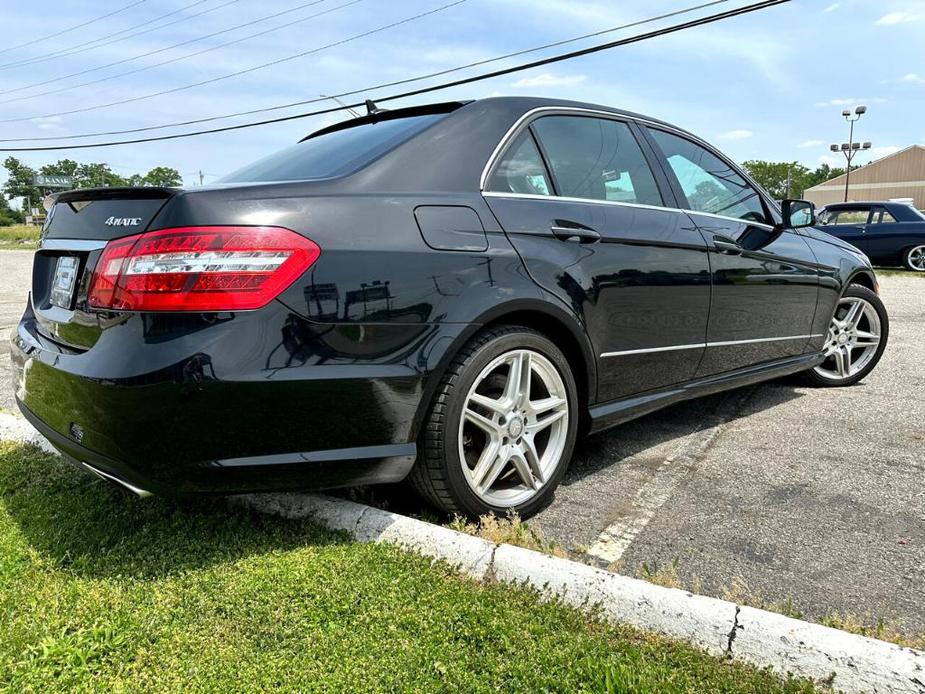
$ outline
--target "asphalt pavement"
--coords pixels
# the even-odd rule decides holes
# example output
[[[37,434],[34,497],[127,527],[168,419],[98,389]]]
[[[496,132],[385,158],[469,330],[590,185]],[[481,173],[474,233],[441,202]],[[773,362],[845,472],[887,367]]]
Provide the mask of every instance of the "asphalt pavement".
[[[548,539],[591,562],[634,575],[645,564],[649,569],[675,567],[682,583],[721,598],[731,587],[768,602],[787,602],[809,618],[845,613],[872,622],[883,618],[914,634],[925,632],[925,278],[906,274],[881,275],[882,295],[891,316],[890,344],[879,367],[861,385],[846,389],[812,389],[789,380],[755,386],[675,406],[581,442],[570,469],[552,504],[532,521]],[[0,251],[0,337],[4,347],[25,303],[31,276],[31,251]],[[9,369],[0,369],[0,407],[14,410]]]

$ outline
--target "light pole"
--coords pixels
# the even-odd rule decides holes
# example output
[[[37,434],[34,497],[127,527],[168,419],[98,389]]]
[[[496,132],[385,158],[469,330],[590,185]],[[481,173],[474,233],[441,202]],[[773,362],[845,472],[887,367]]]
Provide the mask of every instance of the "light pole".
[[[853,113],[849,110],[844,110],[841,115],[850,123],[849,142],[840,144],[832,144],[829,149],[833,152],[837,152],[841,151],[845,156],[847,161],[844,202],[848,202],[851,168],[851,164],[854,157],[860,150],[868,150],[873,146],[871,142],[858,143],[854,142],[853,137],[854,126],[856,121],[867,112],[867,106],[860,105],[855,108]]]

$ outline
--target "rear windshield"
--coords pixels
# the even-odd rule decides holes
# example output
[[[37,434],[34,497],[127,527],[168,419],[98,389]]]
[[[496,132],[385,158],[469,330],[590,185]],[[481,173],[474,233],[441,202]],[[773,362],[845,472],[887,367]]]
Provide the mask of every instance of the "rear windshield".
[[[345,175],[356,171],[446,116],[446,114],[426,114],[371,123],[336,131],[311,138],[251,164],[223,178],[220,182],[265,182],[322,179]]]

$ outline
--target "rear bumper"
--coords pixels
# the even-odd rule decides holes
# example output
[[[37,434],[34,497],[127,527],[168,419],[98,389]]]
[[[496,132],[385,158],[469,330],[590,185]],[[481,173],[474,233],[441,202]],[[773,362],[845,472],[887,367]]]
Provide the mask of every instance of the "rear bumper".
[[[273,455],[213,461],[206,465],[170,466],[170,451],[165,449],[162,461],[169,474],[169,479],[160,474],[155,479],[130,463],[115,460],[79,444],[48,425],[17,398],[17,405],[24,416],[55,448],[77,465],[141,497],[155,495],[172,496],[188,494],[227,494],[295,490],[317,490],[360,485],[399,482],[407,476],[416,459],[416,447],[413,443],[381,446]]]
[[[281,346],[277,322],[291,319],[281,307],[260,315],[248,314],[234,330],[222,324],[158,343],[124,344],[137,338],[131,324],[144,318],[134,315],[116,329],[125,339],[110,345],[106,335],[90,351],[78,353],[61,348],[42,336],[28,310],[10,341],[17,403],[25,416],[65,456],[138,493],[162,495],[322,489],[399,481],[407,475],[415,461],[414,421],[421,398],[423,373],[395,362],[390,354],[345,366],[329,350],[323,358],[313,358],[304,342],[296,364]]]

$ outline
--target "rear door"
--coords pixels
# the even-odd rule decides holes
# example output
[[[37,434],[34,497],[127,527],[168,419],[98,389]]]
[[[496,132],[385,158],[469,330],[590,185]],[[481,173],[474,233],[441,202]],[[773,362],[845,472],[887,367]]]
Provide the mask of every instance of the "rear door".
[[[706,341],[707,348],[697,376],[707,376],[804,353],[809,342],[818,299],[819,282],[816,262],[810,246],[800,234],[777,228],[760,192],[728,162],[704,146],[680,134],[649,127],[648,133],[688,214],[709,244],[713,294]]]
[[[874,263],[880,262],[884,263],[901,262],[901,254],[905,247],[910,245],[908,237],[911,230],[912,224],[905,222],[899,222],[886,207],[878,205],[872,207],[869,222],[867,226],[864,241],[866,246],[862,249]],[[925,243],[924,235],[921,243]]]
[[[62,345],[77,349],[85,349],[94,345],[100,334],[99,313],[86,311],[86,299],[90,277],[102,250],[109,240],[140,233],[145,230],[174,191],[160,188],[113,188],[71,191],[59,195],[48,216],[39,249],[34,258],[31,302],[38,329],[45,336]]]
[[[710,282],[706,243],[689,219],[678,211],[666,178],[658,166],[652,167],[651,153],[634,124],[620,118],[571,112],[542,114],[519,131],[487,179],[486,199],[537,283],[560,298],[583,320],[599,358],[599,403],[692,379],[702,356],[710,299]]]

